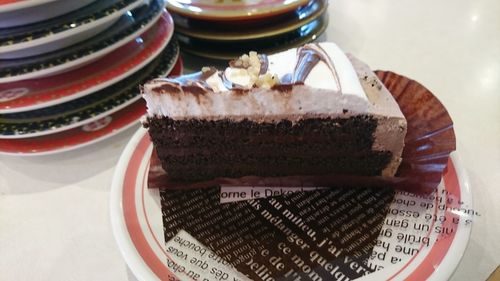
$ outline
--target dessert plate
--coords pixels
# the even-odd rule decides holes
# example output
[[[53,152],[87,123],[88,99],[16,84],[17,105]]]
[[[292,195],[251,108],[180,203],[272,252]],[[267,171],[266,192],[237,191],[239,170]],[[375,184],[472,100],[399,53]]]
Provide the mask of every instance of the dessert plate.
[[[286,13],[306,4],[310,0],[263,0],[241,1],[229,1],[199,0],[188,1],[180,0],[173,0],[167,2],[167,9],[179,14],[189,17],[218,21],[251,20]]]
[[[4,60],[0,60],[0,83],[9,83],[21,80],[32,79],[52,75],[78,67],[91,62],[109,53],[132,40],[155,23],[156,19],[160,16],[163,6],[162,0],[155,0],[148,6],[144,6],[136,9],[121,16],[119,20],[110,28],[104,32],[80,44],[75,45],[56,51],[45,54],[27,58]]]
[[[106,0],[104,1],[97,1],[78,10],[59,17],[28,25],[16,27],[6,28],[0,30],[0,59],[9,59],[32,56],[39,54],[57,50],[84,40],[89,38],[104,30],[119,18],[122,14],[143,4],[144,2],[140,0]]]
[[[85,146],[95,143],[113,136],[137,124],[139,120],[145,113],[145,104],[142,100],[138,100],[131,105],[110,115],[104,117],[76,128],[54,134],[38,137],[22,139],[0,139],[0,154],[23,156],[38,156],[58,153],[76,149]],[[179,58],[175,66],[169,74],[173,76],[181,75],[183,70],[182,60]]]
[[[232,41],[243,40],[260,39],[268,37],[275,36],[289,32],[307,24],[320,16],[327,9],[327,3],[323,0],[312,0],[306,5],[301,7],[295,11],[288,17],[272,24],[273,25],[260,26],[253,28],[246,28],[237,26],[237,29],[231,26],[224,29],[219,26],[212,27],[205,22],[191,23],[189,27],[184,27],[180,24],[177,24],[181,20],[174,14],[174,21],[177,23],[176,31],[190,37],[214,41]]]
[[[397,192],[391,205],[378,239],[384,242],[373,249],[372,266],[380,269],[359,279],[360,280],[445,280],[449,278],[458,264],[467,244],[470,233],[470,218],[469,211],[472,206],[470,186],[465,173],[455,152],[448,162],[448,168],[433,198],[417,198],[412,194]],[[147,189],[148,175],[153,147],[146,129],[140,128],[132,138],[120,158],[113,179],[110,206],[113,231],[120,250],[129,267],[139,280],[163,280],[173,275],[182,280],[189,280],[185,274],[189,268],[184,271],[173,265],[172,254],[167,254],[164,237],[159,189]],[[412,227],[422,225],[427,220],[426,227],[417,231],[408,229],[414,240],[410,243],[402,241],[400,229],[393,225],[396,220]],[[439,200],[460,203],[460,207],[453,207],[437,204]],[[391,251],[383,252],[386,245],[400,245]],[[416,236],[425,243],[415,241]],[[446,233],[435,233],[446,230]],[[406,202],[413,202],[405,206]],[[438,221],[431,221],[436,217]],[[450,223],[457,220],[457,224]]]
[[[41,21],[61,15],[76,10],[89,4],[96,0],[65,1],[49,0],[29,0],[19,1],[14,0],[10,1],[0,2],[0,28],[3,28],[28,24]],[[40,12],[42,11],[51,11],[49,12]]]
[[[132,74],[155,58],[171,38],[173,31],[173,23],[169,14],[165,11],[160,19],[145,32],[125,45],[102,57],[98,60],[75,70],[48,77],[2,84],[0,86],[0,114],[11,113],[38,109],[69,101],[99,90],[108,86]]]
[[[158,56],[157,58],[136,73],[119,82],[90,95],[65,103],[46,108],[31,111],[7,114],[0,115],[0,139],[15,139],[33,137],[51,134],[77,127],[83,124],[94,121],[119,110],[134,102],[140,98],[140,94],[137,86],[153,78],[166,75],[173,67],[179,55],[179,48],[177,43],[174,39],[167,46]]]
[[[328,24],[328,17],[327,13],[323,13],[320,17],[305,25],[299,28],[289,32],[275,36],[260,39],[235,41],[212,41],[193,38],[177,32],[177,37],[182,47],[182,50],[196,55],[202,57],[225,60],[237,58],[243,53],[247,53],[250,51],[257,51],[263,53],[271,54],[294,47],[299,46],[312,41],[319,37],[324,31]]]

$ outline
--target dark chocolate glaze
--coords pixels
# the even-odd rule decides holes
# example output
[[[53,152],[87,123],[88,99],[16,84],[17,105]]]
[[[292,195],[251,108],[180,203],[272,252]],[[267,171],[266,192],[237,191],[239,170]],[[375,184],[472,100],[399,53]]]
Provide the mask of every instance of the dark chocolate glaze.
[[[284,93],[284,92],[288,92],[292,91],[293,85],[294,84],[285,83],[281,83],[283,84],[277,84],[272,86],[271,89],[277,91]]]
[[[165,83],[157,87],[153,88],[153,92],[154,91],[158,93],[179,93],[181,92],[181,88],[176,84],[174,83]]]
[[[176,78],[166,78],[158,79],[158,81],[164,82],[162,85],[154,88],[152,90],[159,93],[179,93],[183,91],[198,95],[199,94],[203,94],[209,91],[213,91],[206,81],[209,77],[218,72],[216,68],[212,67],[209,67],[208,70],[194,73],[187,75],[180,76]]]

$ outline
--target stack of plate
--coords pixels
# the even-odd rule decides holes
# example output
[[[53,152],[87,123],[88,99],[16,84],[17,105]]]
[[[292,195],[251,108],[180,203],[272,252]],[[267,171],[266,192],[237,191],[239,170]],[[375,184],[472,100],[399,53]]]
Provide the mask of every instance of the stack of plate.
[[[167,4],[167,8],[173,16],[179,41],[183,50],[199,56],[220,59],[230,59],[252,50],[268,53],[272,53],[300,45],[316,39],[326,28],[328,21],[326,10],[328,0],[285,0],[243,1],[169,0]]]
[[[137,86],[147,80],[160,76],[181,74],[182,68],[177,41],[171,40],[173,32],[173,20],[165,9],[163,0],[131,0],[88,0],[82,1],[46,0],[32,1],[9,0],[0,2],[0,153],[7,154],[39,155],[69,150],[89,144],[113,135],[137,123],[146,110]]]

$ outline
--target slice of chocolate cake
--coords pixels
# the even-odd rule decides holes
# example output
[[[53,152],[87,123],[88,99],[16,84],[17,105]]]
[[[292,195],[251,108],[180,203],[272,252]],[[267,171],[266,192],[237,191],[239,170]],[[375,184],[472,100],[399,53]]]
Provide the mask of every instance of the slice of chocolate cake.
[[[148,105],[148,117],[143,126],[148,128],[159,158],[170,180],[184,182],[208,180],[216,178],[237,178],[245,176],[273,177],[307,175],[331,175],[394,176],[399,165],[406,132],[406,121],[393,97],[368,67],[354,58],[348,58],[333,42],[307,45],[270,56],[260,55],[253,52],[234,61],[223,72],[207,66],[200,72],[171,79],[156,79],[143,86],[143,95]]]

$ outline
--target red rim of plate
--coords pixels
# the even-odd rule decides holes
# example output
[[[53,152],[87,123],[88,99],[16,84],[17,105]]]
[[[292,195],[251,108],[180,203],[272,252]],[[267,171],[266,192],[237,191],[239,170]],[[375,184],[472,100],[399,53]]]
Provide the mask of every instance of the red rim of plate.
[[[125,45],[106,55],[95,62],[59,75],[36,79],[7,83],[3,83],[0,89],[0,99],[4,95],[13,94],[13,99],[0,103],[0,114],[32,110],[54,105],[78,98],[106,87],[123,78],[139,70],[156,57],[170,40],[173,33],[173,20],[169,13],[165,11],[157,22],[142,34]],[[16,93],[19,93],[19,97],[15,98]],[[145,41],[138,40],[146,37]]]
[[[146,235],[153,236],[158,247],[162,248],[160,242],[156,238],[149,223],[144,205],[144,192],[147,188],[145,179],[137,179],[140,176],[147,176],[147,171],[142,175],[138,172],[146,156],[148,163],[152,145],[146,130],[137,132],[142,134],[139,139],[130,156],[123,160],[127,161],[124,166],[124,171],[119,172],[122,177],[114,177],[120,181],[116,184],[121,188],[122,196],[118,199],[122,209],[123,219],[126,226],[126,234],[130,239],[138,254],[144,263],[159,279],[163,279],[169,276],[175,276],[168,268],[162,260],[155,252],[147,240]],[[438,239],[430,248],[423,260],[418,264],[412,264],[418,255],[417,253],[403,265],[399,269],[396,273],[386,279],[390,280],[399,279],[406,274],[405,280],[424,280],[430,277],[438,268],[443,261],[455,239],[455,231],[445,237],[448,239]],[[461,191],[461,184],[459,181],[454,161],[450,158],[448,162],[448,166],[443,176],[444,186],[445,190],[454,195],[458,201],[462,200]],[[458,215],[446,210],[445,215],[448,222]],[[138,201],[143,203],[141,212],[146,216],[140,220],[138,208],[141,207],[136,205]],[[146,222],[149,233],[145,233],[141,227],[141,220]],[[409,273],[404,270],[410,266],[416,268]],[[138,182],[142,191],[136,192]],[[149,168],[149,163],[145,166]],[[431,236],[431,231],[427,234]],[[437,212],[437,206],[434,211]]]
[[[167,2],[167,8],[173,12],[188,17],[208,20],[219,21],[250,20],[259,19],[281,14],[286,13],[308,3],[310,0],[296,0],[292,2],[280,0],[263,0],[253,4],[237,4],[227,5],[203,3],[192,3],[186,4],[181,1],[175,0]]]
[[[140,99],[129,106],[110,115],[82,126],[58,133],[44,136],[22,139],[0,139],[0,154],[31,156],[49,154],[71,150],[91,144],[119,133],[127,129],[136,124],[139,119],[144,115],[146,107],[144,101]],[[179,57],[174,67],[169,74],[173,76],[181,75],[183,70],[183,63],[181,58]]]
[[[5,5],[16,3],[24,2],[21,0],[0,0],[0,6]]]
[[[19,8],[15,6],[19,6],[22,8],[35,6],[46,3],[56,1],[54,0],[50,0],[36,1],[30,0],[32,1],[26,0],[0,0],[0,8],[9,8],[9,11],[17,8]],[[11,7],[8,6],[13,6]]]
[[[42,3],[36,3],[35,1],[19,0],[0,0],[0,8],[4,9],[8,9],[8,11],[11,11],[17,9],[15,8],[19,8],[15,6],[19,6],[22,8],[34,6],[45,3],[50,2],[55,0],[49,0],[39,1]]]

